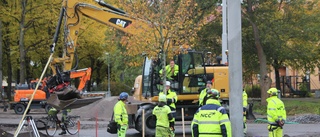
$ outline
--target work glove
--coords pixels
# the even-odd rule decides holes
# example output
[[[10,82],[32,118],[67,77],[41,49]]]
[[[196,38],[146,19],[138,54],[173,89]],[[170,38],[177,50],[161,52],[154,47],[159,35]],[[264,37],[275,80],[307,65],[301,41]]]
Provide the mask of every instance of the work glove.
[[[284,120],[277,120],[276,123],[282,128],[284,126],[285,122]]]
[[[173,132],[175,131],[174,127],[170,127],[170,131]]]
[[[167,98],[167,103],[168,105],[175,102],[175,99],[173,98]]]
[[[175,132],[173,131],[175,131],[174,127],[170,127],[170,129],[171,135],[168,137],[175,137]]]
[[[243,115],[246,116],[246,109],[247,108],[243,107]]]

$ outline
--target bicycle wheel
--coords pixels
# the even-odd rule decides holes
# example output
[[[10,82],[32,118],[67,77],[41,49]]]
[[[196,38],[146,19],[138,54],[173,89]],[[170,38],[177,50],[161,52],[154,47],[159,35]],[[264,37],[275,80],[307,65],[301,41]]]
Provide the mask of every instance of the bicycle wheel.
[[[50,116],[49,115],[45,126],[46,132],[48,136],[54,136],[57,130],[57,126],[56,122],[54,118]]]
[[[64,122],[67,131],[69,134],[74,135],[78,133],[78,124],[80,124],[80,116],[67,116],[66,120],[67,119],[65,123]]]

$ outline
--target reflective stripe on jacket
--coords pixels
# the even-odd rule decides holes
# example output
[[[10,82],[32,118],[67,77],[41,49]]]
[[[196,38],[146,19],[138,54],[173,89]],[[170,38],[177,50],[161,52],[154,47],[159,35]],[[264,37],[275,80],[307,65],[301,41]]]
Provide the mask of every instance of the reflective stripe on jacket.
[[[243,94],[243,107],[246,108],[247,108],[248,104],[248,100],[247,102],[248,98],[246,91],[244,89]]]
[[[279,120],[284,120],[285,122],[286,118],[286,112],[284,104],[277,96],[272,96],[267,99],[268,104],[267,107],[267,115],[268,123],[271,124],[276,124],[276,121]]]
[[[167,103],[170,98],[170,100],[174,99],[174,101],[169,104],[166,104],[169,106],[173,108],[174,109],[176,109],[176,105],[175,104],[177,101],[178,100],[176,92],[175,92],[170,89],[167,91],[166,99],[167,97]],[[160,91],[159,96],[160,96],[165,93],[161,92]]]
[[[198,109],[198,110],[195,114],[191,125],[192,135],[193,137],[212,136],[223,136],[232,137],[231,126],[231,124],[225,108],[220,106],[220,102],[217,100],[212,99],[208,99],[207,104]]]
[[[203,99],[207,96],[207,88],[206,88],[202,90],[199,96],[199,106],[201,106],[205,105],[205,102],[203,101],[207,101]]]
[[[114,109],[114,116],[115,122],[116,122],[120,125],[128,124],[128,115],[125,107],[125,103],[122,101],[120,100],[115,104]]]
[[[169,119],[168,114],[171,113],[171,109],[166,105],[165,105],[162,107],[156,106],[153,110],[153,115],[155,115],[157,120],[156,122],[156,126],[167,127],[169,128]]]
[[[173,76],[177,76],[177,75],[179,71],[179,66],[178,65],[174,65],[174,66],[172,69],[170,65],[168,65],[165,67],[166,71],[166,75],[171,81],[172,77]],[[163,70],[162,71],[162,68],[159,72],[161,75]]]

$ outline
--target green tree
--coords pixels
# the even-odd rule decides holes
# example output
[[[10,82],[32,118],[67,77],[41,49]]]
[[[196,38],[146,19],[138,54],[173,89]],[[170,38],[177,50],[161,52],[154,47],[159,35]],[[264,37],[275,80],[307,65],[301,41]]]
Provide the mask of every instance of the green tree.
[[[145,53],[150,57],[157,57],[158,54],[161,53],[161,58],[162,66],[165,67],[166,65],[166,60],[172,58],[174,54],[182,48],[187,46],[192,48],[194,47],[197,34],[196,32],[201,28],[202,24],[202,14],[205,10],[200,9],[198,5],[197,1],[193,0],[182,1],[170,0],[166,1],[156,0],[150,1],[121,1],[120,6],[127,10],[129,14],[138,18],[145,21],[149,22],[151,29],[146,31],[140,35],[136,35],[122,38],[122,45],[126,46],[128,51],[129,56]],[[165,72],[162,73],[166,74]]]
[[[319,29],[314,29],[309,32],[310,28],[316,28],[315,26],[314,19],[319,20],[317,10],[307,9],[305,7],[305,1],[283,1],[279,3],[276,1],[254,1],[248,0],[246,4],[246,9],[243,13],[244,17],[244,26],[251,25],[252,29],[245,27],[244,39],[243,41],[248,43],[244,43],[244,48],[249,54],[244,54],[246,60],[243,62],[251,62],[250,58],[256,61],[253,57],[258,58],[260,65],[260,77],[261,75],[260,83],[262,95],[262,103],[265,103],[266,93],[271,84],[267,77],[267,73],[271,71],[268,66],[273,66],[276,76],[276,85],[280,90],[279,68],[284,65],[292,67],[296,69],[309,70],[313,69],[317,64],[315,48],[314,44],[318,41],[314,38],[314,34],[319,35]],[[247,69],[245,70],[254,70],[254,66],[246,65]],[[251,50],[258,50],[258,54],[254,54]],[[249,31],[253,30],[253,38],[251,37]],[[252,48],[252,44],[249,44],[254,42],[255,48]],[[311,3],[310,7],[315,7]]]
[[[2,21],[0,18],[0,82],[1,80],[0,87],[1,87],[0,92],[1,95],[0,96],[1,100],[3,98],[2,95],[3,91],[4,92],[2,88],[3,86],[2,87],[3,75],[3,71],[2,73],[3,69],[2,64],[3,60],[2,62],[3,56],[2,58],[3,54],[3,46],[2,42],[3,44],[2,40],[3,42],[2,37],[3,39],[2,34]]]

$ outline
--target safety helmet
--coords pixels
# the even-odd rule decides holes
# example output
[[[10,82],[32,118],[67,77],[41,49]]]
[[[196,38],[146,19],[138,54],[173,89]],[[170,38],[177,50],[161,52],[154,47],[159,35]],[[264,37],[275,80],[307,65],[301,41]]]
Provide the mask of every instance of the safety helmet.
[[[166,102],[167,100],[166,99],[166,95],[162,94],[159,96],[159,97],[158,101],[161,102]]]
[[[209,96],[210,97],[217,99],[220,97],[220,94],[218,90],[216,89],[210,89],[212,90],[208,90],[207,93]]]
[[[212,81],[208,80],[210,81],[207,81],[207,84],[212,84]]]
[[[171,85],[170,81],[166,81],[166,86],[170,86]]]
[[[278,94],[278,90],[275,88],[271,88],[266,92],[269,94],[273,96],[279,95]]]
[[[128,95],[129,97],[128,93],[124,92],[122,92],[121,94],[120,92],[119,98],[120,100],[124,100],[128,99]]]

